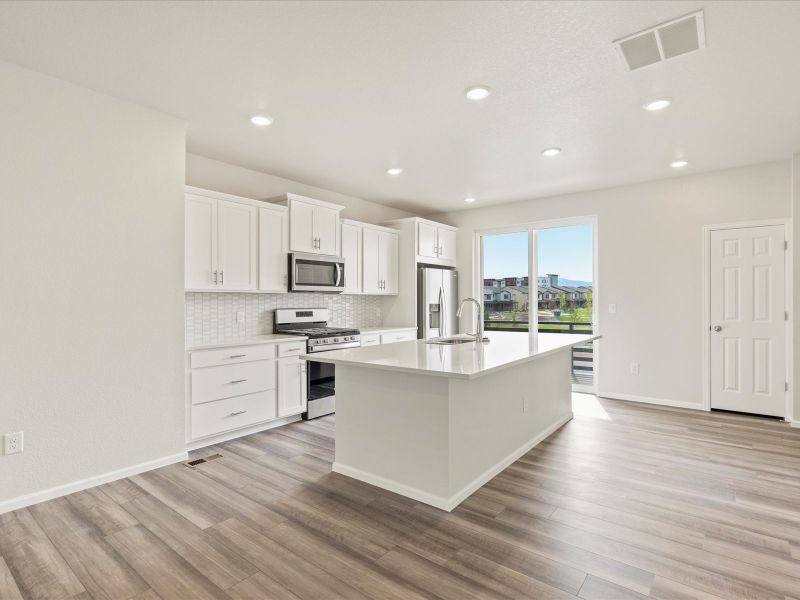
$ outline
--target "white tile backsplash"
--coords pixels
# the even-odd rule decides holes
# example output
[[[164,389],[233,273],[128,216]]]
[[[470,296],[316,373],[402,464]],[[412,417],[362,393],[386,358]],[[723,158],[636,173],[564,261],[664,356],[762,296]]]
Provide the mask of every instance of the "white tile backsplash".
[[[380,296],[368,296],[309,293],[272,294],[204,292],[186,292],[185,297],[186,345],[198,345],[236,337],[273,333],[273,311],[277,308],[328,308],[330,312],[330,324],[334,326],[361,327],[378,327],[382,326],[381,301]],[[243,323],[236,323],[236,312],[242,310],[245,316]]]

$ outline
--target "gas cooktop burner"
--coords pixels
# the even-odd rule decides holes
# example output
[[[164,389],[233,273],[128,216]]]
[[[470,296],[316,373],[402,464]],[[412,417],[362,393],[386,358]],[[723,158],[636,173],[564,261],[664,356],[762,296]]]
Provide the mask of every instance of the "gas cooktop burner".
[[[303,335],[311,338],[315,338],[335,336],[343,336],[358,335],[360,330],[354,329],[323,327],[318,327],[316,328],[284,329],[278,327],[278,333],[292,334],[297,335]]]

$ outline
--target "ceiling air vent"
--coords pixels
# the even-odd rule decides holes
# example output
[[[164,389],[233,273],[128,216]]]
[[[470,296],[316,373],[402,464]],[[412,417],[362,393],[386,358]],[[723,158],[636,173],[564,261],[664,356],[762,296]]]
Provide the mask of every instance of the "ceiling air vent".
[[[622,57],[628,70],[634,70],[669,59],[705,48],[705,39],[704,16],[702,10],[613,41]]]

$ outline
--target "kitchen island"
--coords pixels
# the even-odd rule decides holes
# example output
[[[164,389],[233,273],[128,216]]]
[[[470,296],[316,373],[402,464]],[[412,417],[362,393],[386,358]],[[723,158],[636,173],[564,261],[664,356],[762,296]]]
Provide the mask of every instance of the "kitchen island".
[[[336,435],[334,471],[448,511],[572,418],[571,399],[571,348],[599,338],[595,335],[506,332],[490,332],[490,342],[439,345],[420,340],[326,352],[302,358],[336,364]]]

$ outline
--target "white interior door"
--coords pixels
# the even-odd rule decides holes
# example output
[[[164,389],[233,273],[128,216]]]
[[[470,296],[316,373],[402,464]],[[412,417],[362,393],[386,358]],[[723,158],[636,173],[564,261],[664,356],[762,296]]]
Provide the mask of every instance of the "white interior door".
[[[712,408],[784,417],[785,413],[785,249],[785,230],[783,225],[713,230],[710,236],[710,378]]]

